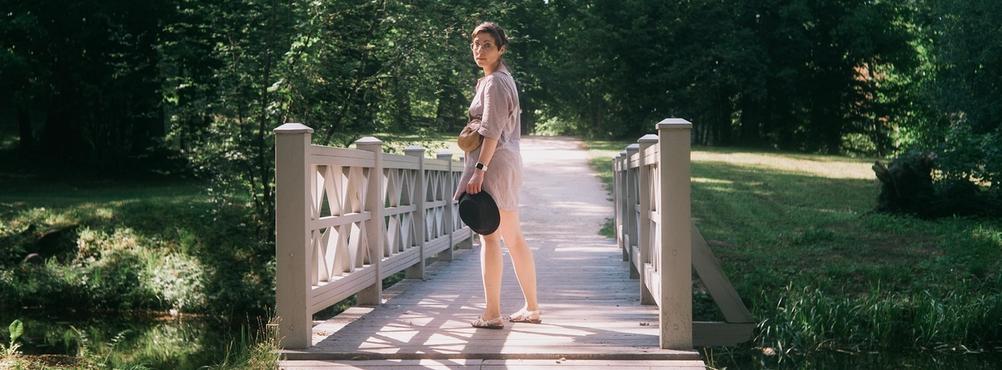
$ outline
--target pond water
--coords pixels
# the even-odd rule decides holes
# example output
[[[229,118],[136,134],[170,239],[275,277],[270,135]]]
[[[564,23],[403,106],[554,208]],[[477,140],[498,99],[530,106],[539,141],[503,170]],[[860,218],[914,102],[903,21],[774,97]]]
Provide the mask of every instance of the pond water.
[[[24,323],[24,334],[20,340],[22,353],[26,355],[37,355],[56,364],[72,364],[82,356],[116,368],[140,365],[152,369],[197,369],[203,366],[222,363],[228,353],[233,356],[253,342],[252,337],[263,324],[258,324],[259,319],[251,318],[245,323],[232,323],[205,317],[179,317],[144,315],[114,316],[55,314],[33,311],[8,312],[0,312],[0,339],[6,344],[9,340],[8,325],[16,318]]]
[[[117,368],[139,365],[152,369],[195,369],[224,362],[227,352],[232,356],[253,342],[252,337],[263,324],[258,318],[252,318],[236,323],[201,317],[178,317],[142,315],[118,316],[77,316],[65,314],[53,314],[35,311],[6,312],[0,311],[0,341],[8,342],[7,325],[15,319],[23,320],[25,333],[21,340],[23,353],[29,355],[60,355],[69,360],[85,356]],[[925,353],[880,353],[858,354],[830,353],[814,354],[807,357],[789,357],[782,359],[742,350],[716,350],[703,352],[707,364],[720,369],[1002,369],[1002,352],[963,354],[937,352]]]

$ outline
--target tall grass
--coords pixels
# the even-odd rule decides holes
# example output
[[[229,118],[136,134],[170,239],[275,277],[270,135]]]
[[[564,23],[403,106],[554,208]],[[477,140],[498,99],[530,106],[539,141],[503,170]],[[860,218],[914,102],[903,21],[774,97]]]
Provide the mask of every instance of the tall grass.
[[[826,293],[817,288],[793,288],[791,284],[776,297],[762,296],[762,300],[776,300],[774,309],[761,309],[756,312],[761,319],[754,342],[761,348],[770,348],[780,354],[805,353],[826,350],[861,352],[875,350],[931,350],[965,352],[980,352],[992,349],[1002,336],[1002,294],[969,294],[953,292],[941,297],[928,293],[910,293],[882,292],[878,289],[866,294],[848,296]]]

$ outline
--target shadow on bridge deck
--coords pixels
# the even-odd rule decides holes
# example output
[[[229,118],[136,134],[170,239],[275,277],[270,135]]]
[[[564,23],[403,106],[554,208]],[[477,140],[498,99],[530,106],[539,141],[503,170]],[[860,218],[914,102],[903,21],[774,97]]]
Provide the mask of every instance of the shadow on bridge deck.
[[[480,277],[479,248],[457,252],[453,261],[428,265],[425,281],[405,280],[384,291],[384,304],[374,308],[354,307],[332,319],[314,323],[313,346],[307,350],[284,350],[282,368],[390,367],[435,368],[535,368],[558,365],[640,368],[664,367],[703,368],[697,351],[662,350],[658,347],[658,307],[641,305],[639,280],[629,279],[629,267],[616,243],[597,234],[605,218],[614,214],[600,183],[587,166],[587,159],[576,141],[523,138],[522,149],[526,171],[521,203],[523,229],[536,260],[543,324],[508,323],[503,330],[475,329],[468,324],[483,310],[483,294]],[[522,296],[506,253],[502,298],[502,312],[513,312],[522,306]]]

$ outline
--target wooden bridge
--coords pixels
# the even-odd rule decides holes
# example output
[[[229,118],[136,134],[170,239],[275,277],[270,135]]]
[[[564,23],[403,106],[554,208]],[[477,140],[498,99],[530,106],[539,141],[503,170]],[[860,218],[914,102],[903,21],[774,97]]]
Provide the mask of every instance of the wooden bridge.
[[[386,154],[377,138],[362,138],[353,150],[312,145],[312,129],[300,124],[286,124],[276,129],[277,233],[277,312],[282,346],[280,367],[288,369],[323,368],[548,368],[552,367],[703,368],[696,346],[730,344],[748,340],[755,324],[690,219],[689,138],[691,123],[669,119],[657,124],[658,135],[647,135],[615,158],[615,195],[612,204],[588,167],[585,154],[574,140],[554,138],[524,138],[521,145],[526,169],[520,209],[526,238],[536,257],[543,324],[508,323],[503,330],[475,329],[468,324],[484,310],[478,248],[473,247],[474,234],[462,224],[451,196],[463,168],[447,151],[427,159],[423,148],[409,147],[404,155]],[[728,322],[692,322],[693,267]],[[506,261],[502,291],[502,311],[511,313],[523,305],[511,265]],[[313,321],[313,314],[355,294],[358,305],[326,321]],[[597,235],[605,219],[616,215],[616,241]],[[381,280],[403,270],[408,278],[383,291]]]

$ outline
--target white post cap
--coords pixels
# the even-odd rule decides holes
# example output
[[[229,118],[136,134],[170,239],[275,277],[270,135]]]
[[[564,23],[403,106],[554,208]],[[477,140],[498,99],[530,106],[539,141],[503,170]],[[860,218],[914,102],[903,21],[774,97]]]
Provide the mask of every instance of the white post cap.
[[[308,133],[312,134],[314,131],[313,129],[300,123],[286,123],[272,130],[276,134],[297,134]]]

